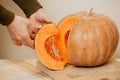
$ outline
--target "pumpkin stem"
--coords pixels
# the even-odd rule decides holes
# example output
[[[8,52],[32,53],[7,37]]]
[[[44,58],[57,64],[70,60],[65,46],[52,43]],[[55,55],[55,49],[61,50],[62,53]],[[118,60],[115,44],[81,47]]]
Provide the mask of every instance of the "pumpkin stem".
[[[91,14],[93,10],[93,8],[91,8],[88,14],[88,17],[92,15]]]

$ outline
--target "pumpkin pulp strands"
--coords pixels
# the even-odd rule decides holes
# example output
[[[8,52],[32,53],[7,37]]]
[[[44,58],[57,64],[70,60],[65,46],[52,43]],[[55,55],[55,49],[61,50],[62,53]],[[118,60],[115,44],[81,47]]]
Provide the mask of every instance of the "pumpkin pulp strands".
[[[60,60],[64,60],[60,57],[58,49],[56,47],[55,42],[56,44],[55,37],[51,37],[53,38],[53,47],[54,55]]]
[[[46,40],[46,41],[45,45],[46,49],[50,56],[51,55],[54,59],[62,61],[64,59],[61,58],[55,45],[55,41],[56,43],[55,38],[56,36],[55,35],[50,37]]]

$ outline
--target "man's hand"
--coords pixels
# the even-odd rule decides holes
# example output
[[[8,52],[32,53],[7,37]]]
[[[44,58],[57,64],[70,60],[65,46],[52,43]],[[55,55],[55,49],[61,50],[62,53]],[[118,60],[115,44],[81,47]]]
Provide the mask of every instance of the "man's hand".
[[[53,22],[46,16],[46,15],[42,9],[41,8],[39,9],[30,16],[30,20],[31,24],[30,24],[29,28],[32,28],[32,31],[29,31],[30,36],[33,40],[34,39],[37,32],[44,24],[48,24]],[[32,32],[33,31],[35,32]]]
[[[27,28],[30,24],[30,23],[29,19],[28,19],[15,15],[15,17],[11,24],[10,24],[7,26],[8,30],[9,33],[12,40],[15,45],[20,46],[23,44],[29,47],[34,48],[33,42],[32,41],[30,37],[28,32],[29,30],[29,28]]]
[[[10,24],[7,26],[8,30],[9,33],[12,40],[15,45],[20,46],[23,44],[29,47],[34,48],[34,44],[32,40],[34,40],[35,36],[40,28],[43,26],[41,25],[47,24],[52,22],[45,14],[42,9],[40,9],[38,10],[31,15],[29,19],[24,18],[20,16],[15,15],[15,17],[11,24]]]

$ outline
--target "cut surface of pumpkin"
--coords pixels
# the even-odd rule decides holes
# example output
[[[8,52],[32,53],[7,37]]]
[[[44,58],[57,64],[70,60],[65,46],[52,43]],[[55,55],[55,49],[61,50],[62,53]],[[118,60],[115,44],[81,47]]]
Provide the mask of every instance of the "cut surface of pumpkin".
[[[66,64],[60,56],[55,54],[54,47],[55,49],[54,45],[55,47],[55,39],[58,34],[58,32],[56,28],[56,26],[54,23],[52,24],[45,25],[41,30],[40,29],[36,37],[35,42],[35,46],[37,54],[40,60],[44,65],[50,69],[57,70],[65,69],[64,68],[65,64]]]
[[[69,33],[72,28],[79,19],[79,17],[74,15],[69,15],[71,16],[68,16],[61,20],[61,21],[58,25],[58,32],[59,36],[56,41],[57,41],[56,45],[59,50],[59,52],[65,62],[70,63],[68,57],[68,41]]]

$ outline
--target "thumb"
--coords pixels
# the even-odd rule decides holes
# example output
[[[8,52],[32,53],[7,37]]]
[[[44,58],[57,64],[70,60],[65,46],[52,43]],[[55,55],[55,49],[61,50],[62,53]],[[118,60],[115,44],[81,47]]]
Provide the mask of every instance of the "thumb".
[[[52,20],[46,16],[44,14],[43,19],[43,21],[46,23],[52,23]]]
[[[27,40],[29,41],[25,41],[25,43],[22,43],[25,45],[32,48],[33,50],[35,48],[33,44],[32,40]]]
[[[43,14],[36,16],[36,20],[41,23],[52,23],[52,20],[45,15],[46,14]]]
[[[29,35],[27,36],[26,37],[23,42],[23,44],[34,49],[33,41],[30,39]]]

